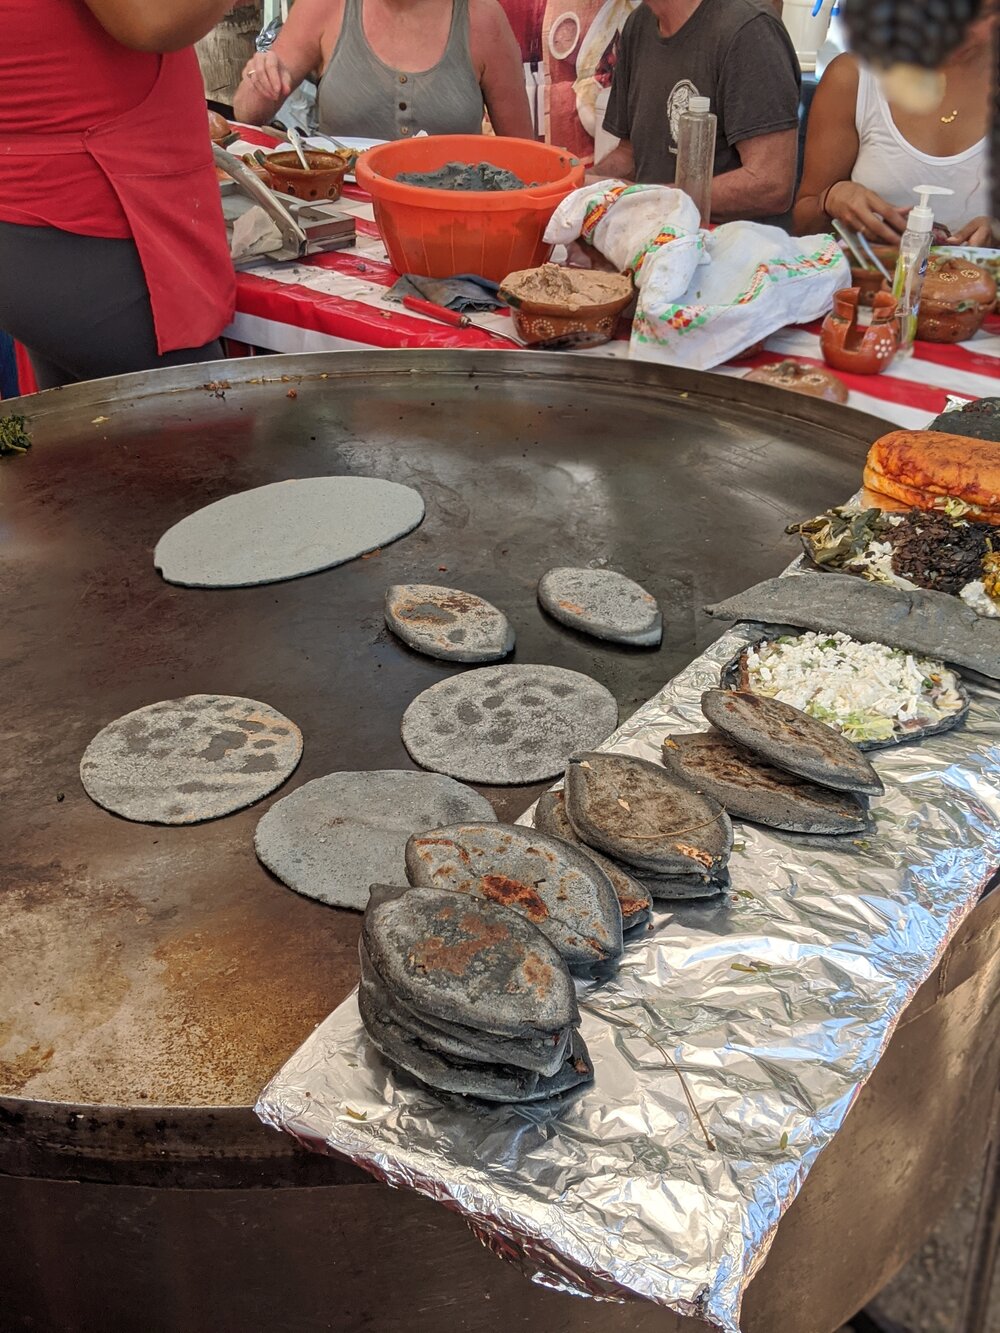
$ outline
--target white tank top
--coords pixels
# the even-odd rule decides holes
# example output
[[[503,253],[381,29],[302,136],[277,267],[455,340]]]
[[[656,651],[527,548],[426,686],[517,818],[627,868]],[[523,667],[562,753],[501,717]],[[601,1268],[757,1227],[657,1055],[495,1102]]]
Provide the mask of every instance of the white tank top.
[[[888,103],[875,76],[863,66],[859,68],[859,81],[855,117],[860,146],[851,179],[877,193],[888,202],[898,207],[918,203],[913,189],[922,184],[946,187],[954,191],[953,197],[941,197],[933,200],[935,220],[955,231],[971,219],[991,213],[987,178],[988,146],[985,137],[960,154],[936,158],[912,146],[903,136],[893,120]]]

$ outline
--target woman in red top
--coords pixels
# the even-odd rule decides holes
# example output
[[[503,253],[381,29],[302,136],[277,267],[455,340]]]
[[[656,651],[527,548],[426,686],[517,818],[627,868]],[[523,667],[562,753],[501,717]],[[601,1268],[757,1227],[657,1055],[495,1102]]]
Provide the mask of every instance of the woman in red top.
[[[229,0],[0,0],[0,326],[28,347],[41,388],[164,365],[216,359],[222,354],[217,338],[232,316],[235,287],[208,133],[203,87],[192,44],[233,6]]]

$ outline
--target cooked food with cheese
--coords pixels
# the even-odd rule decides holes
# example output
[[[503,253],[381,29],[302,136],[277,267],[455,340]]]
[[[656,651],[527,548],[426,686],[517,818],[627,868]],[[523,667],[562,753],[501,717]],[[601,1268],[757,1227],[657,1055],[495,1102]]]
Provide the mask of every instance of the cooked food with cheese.
[[[904,513],[886,512],[877,508],[858,509],[848,506],[834,508],[810,520],[788,526],[787,533],[799,535],[809,559],[822,569],[861,576],[867,580],[901,588],[925,588],[958,596],[981,615],[1000,618],[1000,526],[927,510],[911,510]]]
[[[934,509],[1000,524],[1000,441],[978,439],[937,430],[915,431],[898,430],[887,434],[873,444],[869,452],[864,472],[864,484],[869,492],[919,509]]]
[[[809,632],[794,636],[786,635],[754,645],[741,654],[739,673],[740,687],[786,703],[840,731],[847,739],[868,749],[950,728],[962,718],[969,707],[957,675],[940,662],[877,643],[861,643],[844,633]]]

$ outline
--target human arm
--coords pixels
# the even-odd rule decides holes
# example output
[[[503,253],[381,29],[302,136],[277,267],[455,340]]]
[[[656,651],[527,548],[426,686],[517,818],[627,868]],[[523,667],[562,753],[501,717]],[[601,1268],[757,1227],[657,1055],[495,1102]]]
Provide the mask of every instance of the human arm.
[[[234,119],[247,124],[264,124],[270,121],[288,96],[309,73],[320,68],[323,62],[321,42],[325,25],[330,21],[330,0],[297,0],[289,9],[288,17],[269,51],[255,54],[247,63],[234,97]]]
[[[594,165],[587,175],[588,181],[597,181],[610,178],[630,181],[634,179],[635,169],[634,151],[629,139],[621,139],[619,144]]]
[[[713,220],[748,219],[786,213],[792,203],[797,157],[797,131],[785,130],[738,142],[735,146],[741,161],[740,167],[715,177],[713,181],[711,210]]]
[[[718,221],[769,216],[787,212],[792,205],[797,161],[800,85],[799,63],[784,26],[772,13],[762,10],[736,31],[722,57],[714,95],[719,132],[741,160],[738,167],[714,176],[712,190],[712,218]]]
[[[498,0],[474,0],[470,10],[470,49],[493,130],[499,136],[534,139],[535,135],[528,99],[521,53],[509,21]]]
[[[128,48],[157,53],[168,53],[192,45],[204,36],[233,8],[234,0],[84,0],[86,6],[109,35]]]
[[[811,106],[806,139],[804,171],[793,212],[794,231],[799,235],[828,231],[834,217],[873,240],[895,245],[906,225],[905,213],[872,191],[850,179],[860,147],[855,118],[858,89],[858,69],[853,57],[841,55],[833,61],[822,77]]]
[[[618,140],[617,145],[595,162],[586,177],[588,182],[609,179],[636,180],[636,164],[634,148],[631,137],[631,117],[629,102],[633,65],[633,38],[640,13],[637,9],[628,17],[619,35],[612,65],[611,82],[602,125],[596,127]]]

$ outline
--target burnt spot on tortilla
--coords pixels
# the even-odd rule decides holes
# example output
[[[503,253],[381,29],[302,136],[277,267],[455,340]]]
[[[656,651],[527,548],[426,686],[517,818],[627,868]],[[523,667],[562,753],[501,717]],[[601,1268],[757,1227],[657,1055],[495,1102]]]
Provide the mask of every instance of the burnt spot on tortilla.
[[[485,919],[480,913],[466,912],[457,924],[464,938],[448,939],[441,935],[431,935],[414,944],[409,956],[412,967],[420,973],[445,972],[452,976],[462,978],[468,976],[474,964],[492,949],[509,941],[510,935],[504,925]],[[447,921],[452,914],[446,910],[440,914]]]
[[[535,924],[545,921],[549,915],[547,906],[534,887],[502,875],[489,874],[481,877],[480,885],[483,896],[502,905],[515,908]]]
[[[441,606],[428,602],[397,608],[396,613],[400,618],[412,623],[433,624],[433,625],[452,624],[456,619],[455,614]]]
[[[521,972],[525,981],[540,999],[547,999],[551,992],[555,978],[555,972],[551,965],[536,953],[529,952],[524,959],[521,968]]]

